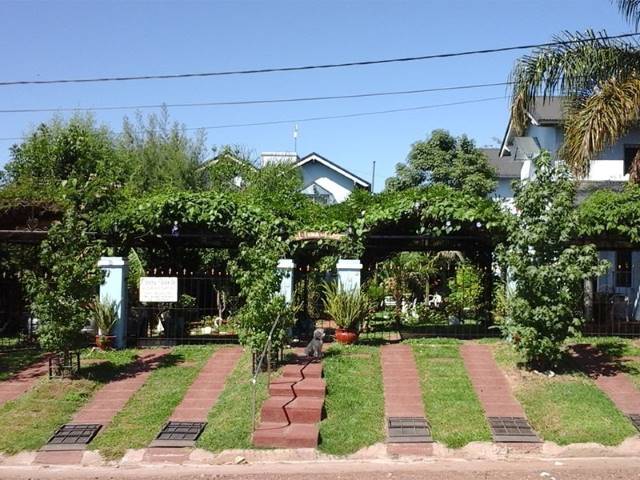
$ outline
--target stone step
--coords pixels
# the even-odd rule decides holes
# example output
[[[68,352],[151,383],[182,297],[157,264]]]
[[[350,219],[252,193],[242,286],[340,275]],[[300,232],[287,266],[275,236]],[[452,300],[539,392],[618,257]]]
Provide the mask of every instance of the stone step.
[[[293,381],[288,377],[273,380],[269,386],[269,394],[274,397],[281,396],[310,397],[324,398],[326,390],[326,382],[321,378],[306,378],[300,381]]]
[[[309,424],[313,424],[321,421],[324,398],[306,397],[301,397],[293,399],[291,396],[272,396],[264,402],[261,412],[261,422],[274,423]]]
[[[282,370],[282,377],[297,379],[304,378],[322,378],[322,365],[319,363],[311,363],[303,365],[296,364],[292,364],[284,366]]]
[[[261,424],[259,428],[253,433],[253,445],[260,447],[285,448],[315,448],[318,444],[319,431],[317,425],[313,424],[294,424],[290,425],[281,423],[276,423],[266,422]]]

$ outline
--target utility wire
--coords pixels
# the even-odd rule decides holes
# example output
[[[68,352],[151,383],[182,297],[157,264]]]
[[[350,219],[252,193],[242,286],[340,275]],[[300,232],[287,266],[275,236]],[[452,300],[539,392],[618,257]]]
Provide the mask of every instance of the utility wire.
[[[504,96],[491,97],[453,102],[392,109],[344,114],[300,118],[258,122],[226,124],[196,127],[188,127],[184,129],[188,131],[201,130],[213,130],[230,128],[260,126],[319,121],[325,120],[349,118],[362,117],[423,110],[453,106],[468,104],[488,102],[507,98]],[[6,141],[23,140],[25,137],[6,137],[0,139],[0,141]]]
[[[322,64],[299,66],[260,68],[211,72],[198,72],[171,74],[85,78],[77,78],[38,80],[31,79],[27,80],[16,80],[0,81],[0,86],[23,85],[59,84],[72,83],[88,83],[126,81],[189,78],[257,74],[340,68],[384,64],[418,61],[447,58],[521,50],[592,42],[592,39],[575,39],[542,43],[473,50],[458,52],[425,55],[384,59],[356,61],[339,63]],[[612,36],[606,35],[599,35],[598,40],[609,40],[620,39],[638,36],[640,32],[631,32]]]
[[[490,83],[463,85],[431,88],[410,90],[375,92],[342,95],[301,97],[268,99],[246,100],[201,102],[190,103],[126,105],[108,106],[78,107],[44,108],[30,108],[0,109],[0,114],[15,113],[64,112],[130,110],[164,108],[175,108],[217,106],[234,106],[304,102],[361,98],[391,96],[407,95],[436,92],[461,90],[510,85],[514,82],[496,82]]]

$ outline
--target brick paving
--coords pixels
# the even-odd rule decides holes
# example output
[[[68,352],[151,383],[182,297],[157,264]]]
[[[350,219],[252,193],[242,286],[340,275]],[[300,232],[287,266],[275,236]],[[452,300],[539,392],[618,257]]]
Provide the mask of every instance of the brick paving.
[[[162,359],[170,350],[164,349],[145,350],[133,365],[120,375],[96,392],[89,403],[76,412],[68,424],[79,424],[90,423],[102,424],[102,430],[110,423],[118,412],[123,408],[134,393],[144,384],[151,372],[159,366]],[[41,451],[36,454],[35,463],[46,464],[77,464],[82,460],[84,445],[80,445],[77,450],[65,451]]]
[[[326,386],[325,382],[322,376],[322,363],[313,363],[301,355],[299,350],[295,363],[283,367],[281,376],[272,380],[269,386],[270,397],[264,402],[261,412],[261,421],[253,435],[252,441],[255,446],[275,448],[315,448],[318,444],[319,432],[317,424],[322,418]]]
[[[168,421],[181,422],[206,422],[210,411],[217,401],[220,394],[224,388],[225,382],[230,373],[234,370],[243,353],[242,347],[220,348],[209,359],[187,391],[180,404],[175,408]],[[189,458],[190,450],[175,443],[171,445],[166,444],[159,447],[155,441],[144,452],[143,461],[153,463],[182,463]]]
[[[16,399],[23,394],[30,390],[39,379],[48,373],[48,356],[44,356],[43,358],[30,365],[18,372],[7,380],[0,382],[0,405]]]
[[[620,362],[609,357],[596,348],[588,345],[577,345],[573,347],[574,355],[579,366],[591,377],[598,388],[607,395],[620,411],[627,415],[636,414],[640,414],[640,392],[635,386],[631,380],[624,371],[624,365]]]
[[[467,371],[469,375],[475,391],[487,417],[519,417],[526,418],[525,412],[512,393],[511,388],[505,376],[496,363],[489,347],[485,345],[470,343],[465,343],[460,350]]]
[[[232,347],[218,349],[209,359],[187,391],[181,402],[173,412],[169,421],[206,422],[209,412],[216,402],[223,389],[226,379],[236,366],[243,352],[242,347]]]
[[[381,346],[380,352],[383,380],[385,411],[385,418],[394,417],[425,417],[425,412],[419,375],[412,349],[409,345],[399,344]],[[389,455],[428,456],[433,454],[432,443],[389,443],[386,448]]]

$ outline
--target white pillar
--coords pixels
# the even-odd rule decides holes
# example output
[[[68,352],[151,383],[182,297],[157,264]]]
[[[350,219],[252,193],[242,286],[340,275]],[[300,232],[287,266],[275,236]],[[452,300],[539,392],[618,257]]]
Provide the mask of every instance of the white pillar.
[[[631,317],[633,320],[640,321],[640,250],[634,250],[632,253],[632,299],[631,297],[632,305],[632,313]]]
[[[293,301],[294,278],[293,274],[295,266],[295,263],[290,259],[280,259],[277,266],[278,270],[282,275],[280,290],[280,294],[284,297],[287,304],[291,304]]]
[[[339,284],[342,289],[346,291],[351,290],[360,290],[362,265],[359,259],[339,259],[336,266],[337,270]]]
[[[112,333],[115,337],[115,347],[121,349],[126,347],[128,302],[127,304],[127,283],[128,263],[126,258],[118,257],[103,257],[98,261],[98,266],[102,269],[105,274],[104,280],[100,288],[100,301],[115,301],[118,307],[118,319],[114,325]]]

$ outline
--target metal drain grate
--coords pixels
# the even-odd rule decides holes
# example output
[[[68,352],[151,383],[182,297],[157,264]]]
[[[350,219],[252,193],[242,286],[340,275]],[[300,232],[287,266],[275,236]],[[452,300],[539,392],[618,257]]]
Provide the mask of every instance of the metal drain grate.
[[[425,443],[433,441],[429,424],[424,417],[388,417],[388,443]]]
[[[196,441],[206,426],[206,422],[179,422],[169,421],[163,428],[151,445],[157,447],[174,447],[193,446]]]
[[[636,429],[640,431],[640,414],[629,414],[627,415],[629,419],[636,428]]]
[[[85,449],[87,444],[91,442],[102,426],[101,424],[65,424],[59,428],[42,448],[42,450],[81,450]]]
[[[525,417],[487,417],[492,431],[494,442],[540,442],[540,440],[529,424]]]

